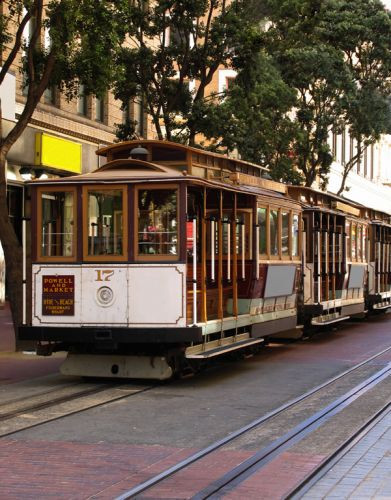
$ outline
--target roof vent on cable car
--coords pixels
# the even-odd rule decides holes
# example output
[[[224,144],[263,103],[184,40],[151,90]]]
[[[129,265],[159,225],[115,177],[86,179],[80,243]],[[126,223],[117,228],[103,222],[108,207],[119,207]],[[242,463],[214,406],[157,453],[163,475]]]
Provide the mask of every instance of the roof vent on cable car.
[[[147,159],[148,154],[148,150],[140,145],[136,146],[138,147],[133,148],[130,152],[130,158],[135,159],[142,160],[146,161]]]

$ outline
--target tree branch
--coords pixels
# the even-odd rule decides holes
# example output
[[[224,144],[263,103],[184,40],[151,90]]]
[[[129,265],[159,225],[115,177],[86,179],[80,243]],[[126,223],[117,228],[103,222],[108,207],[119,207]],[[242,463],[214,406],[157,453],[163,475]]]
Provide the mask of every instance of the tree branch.
[[[13,47],[4,63],[2,68],[0,72],[0,86],[3,82],[6,74],[14,61],[17,54],[20,49],[24,30],[27,24],[31,18],[31,12],[27,12],[19,26],[17,31],[15,35],[15,41]]]

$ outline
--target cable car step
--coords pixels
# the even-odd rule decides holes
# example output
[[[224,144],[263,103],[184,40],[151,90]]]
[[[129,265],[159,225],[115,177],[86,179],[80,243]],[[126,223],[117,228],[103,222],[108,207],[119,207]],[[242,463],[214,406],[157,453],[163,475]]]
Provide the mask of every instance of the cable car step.
[[[249,337],[249,334],[242,334],[235,337],[227,337],[222,339],[187,348],[184,356],[189,359],[206,359],[226,353],[235,350],[243,348],[262,343],[264,342],[264,338],[253,338]],[[245,336],[245,338],[239,338]]]
[[[382,302],[383,303],[378,303],[373,305],[373,309],[376,310],[382,310],[386,309],[391,308],[391,303],[387,302],[386,303]]]
[[[314,318],[311,320],[311,324],[315,326],[324,326],[346,320],[350,318],[350,316],[338,316],[326,315],[326,316]]]

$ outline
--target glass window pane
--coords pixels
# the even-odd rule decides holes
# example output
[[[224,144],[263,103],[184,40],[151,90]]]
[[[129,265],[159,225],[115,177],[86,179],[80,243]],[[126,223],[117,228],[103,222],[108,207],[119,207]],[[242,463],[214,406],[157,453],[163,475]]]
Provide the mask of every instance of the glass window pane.
[[[367,256],[367,230],[366,226],[363,226],[362,231],[362,248],[363,260],[369,260],[369,256]]]
[[[145,189],[138,192],[138,253],[141,255],[178,255],[178,232],[177,209],[177,189],[161,189],[149,190]]]
[[[282,212],[282,235],[281,239],[282,243],[282,255],[289,255],[289,212]]]
[[[347,260],[350,260],[351,256],[351,248],[350,229],[350,222],[346,220],[345,225],[346,243],[346,252]]]
[[[351,231],[351,254],[352,260],[356,260],[356,255],[357,257],[356,250],[356,224],[352,224]]]
[[[42,211],[41,232],[41,247],[40,256],[45,257],[59,256],[68,257],[73,256],[74,228],[74,196],[73,192],[65,191],[57,192],[51,191],[41,193],[41,207]]]
[[[267,209],[265,208],[258,208],[258,222],[257,222],[259,226],[259,253],[262,254],[266,254],[267,252]]]
[[[299,255],[299,215],[297,214],[293,214],[292,223],[292,256],[295,256],[294,257]]]
[[[278,210],[270,210],[270,219],[269,217],[270,223],[270,254],[273,255],[278,255]]]
[[[103,190],[95,189],[88,191],[88,255],[92,256],[101,255],[124,255],[123,242],[123,190]]]
[[[362,227],[363,226],[359,225],[357,227],[357,256],[358,260],[362,260]]]

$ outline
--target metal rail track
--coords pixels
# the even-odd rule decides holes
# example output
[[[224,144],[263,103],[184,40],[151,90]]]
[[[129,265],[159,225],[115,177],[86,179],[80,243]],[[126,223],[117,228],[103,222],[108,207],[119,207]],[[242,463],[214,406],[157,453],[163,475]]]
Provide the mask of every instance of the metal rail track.
[[[199,500],[207,498],[219,498],[224,487],[224,493],[234,488],[247,477],[252,474],[270,460],[318,427],[325,421],[350,404],[361,395],[386,377],[391,373],[391,364],[390,364],[352,390],[297,426],[291,431],[258,452],[254,456],[247,460],[199,493],[192,498]],[[265,423],[273,418],[298,404],[311,396],[391,350],[391,346],[376,354],[300,396],[233,432],[222,439],[197,452],[186,459],[178,463],[159,474],[134,487],[116,498],[116,500],[126,500],[132,498],[160,483],[181,470],[189,466],[234,440]]]
[[[81,384],[74,384],[35,395],[27,399],[21,398],[0,405],[0,438],[50,422],[116,401],[153,389],[156,385],[136,388],[125,384],[110,384],[96,384],[85,389],[73,391],[74,388],[78,388]]]

